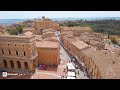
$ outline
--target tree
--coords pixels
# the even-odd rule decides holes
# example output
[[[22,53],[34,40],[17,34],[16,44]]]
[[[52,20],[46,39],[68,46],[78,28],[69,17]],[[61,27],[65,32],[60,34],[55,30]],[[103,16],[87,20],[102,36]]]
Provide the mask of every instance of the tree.
[[[17,32],[21,34],[22,32],[23,34],[23,29],[24,28],[20,27],[16,29],[19,31]]]
[[[10,29],[9,33],[12,35],[18,35],[18,31],[15,29]]]

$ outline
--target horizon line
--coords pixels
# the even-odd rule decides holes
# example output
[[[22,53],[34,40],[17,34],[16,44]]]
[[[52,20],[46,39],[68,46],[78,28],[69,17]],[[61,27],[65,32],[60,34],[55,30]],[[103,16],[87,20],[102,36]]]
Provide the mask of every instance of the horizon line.
[[[111,18],[120,17],[120,16],[105,16],[101,17],[103,16],[99,17],[98,16],[94,17],[53,17],[48,19],[53,19],[57,18],[55,19],[60,18]],[[1,19],[37,19],[33,17],[34,18],[0,18]],[[38,17],[38,19],[42,19],[40,18]]]

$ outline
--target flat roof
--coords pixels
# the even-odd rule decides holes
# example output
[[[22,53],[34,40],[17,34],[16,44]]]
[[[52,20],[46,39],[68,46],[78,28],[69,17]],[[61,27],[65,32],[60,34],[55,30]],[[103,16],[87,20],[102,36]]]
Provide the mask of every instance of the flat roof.
[[[46,41],[42,41],[40,42],[36,42],[36,47],[45,48],[59,48],[59,43],[57,42]]]

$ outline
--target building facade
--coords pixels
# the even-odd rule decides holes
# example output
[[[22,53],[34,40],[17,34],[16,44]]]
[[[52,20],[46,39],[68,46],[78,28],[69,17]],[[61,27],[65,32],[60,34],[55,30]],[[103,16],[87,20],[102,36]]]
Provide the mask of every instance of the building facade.
[[[44,17],[43,16],[41,20],[35,20],[35,24],[36,34],[42,34],[42,30],[45,29],[49,29],[47,28],[51,29],[50,28],[57,30],[59,30],[59,24],[55,22],[50,19]]]
[[[61,34],[62,34],[66,35],[70,33],[74,36],[80,36],[81,33],[87,32],[92,34],[93,32],[93,30],[89,27],[81,27],[77,26],[73,27],[62,26],[61,28],[60,26],[60,30]]]
[[[57,42],[43,41],[41,42],[36,42],[36,44],[38,55],[39,60],[38,61],[39,64],[44,64],[48,66],[58,66],[59,62],[60,63],[59,59],[60,61],[59,57],[60,59],[59,52],[60,54],[60,50],[59,43]]]
[[[29,36],[21,35],[0,35],[0,68],[5,69],[7,69],[11,71],[29,71],[31,72],[35,70],[35,68],[38,64],[38,56],[36,48],[35,37],[34,35]]]
[[[33,32],[31,33],[35,34],[35,28],[23,28],[23,33],[27,32],[28,31]]]
[[[92,79],[119,79],[120,77],[120,66],[118,65],[120,62],[120,57],[115,54],[114,54],[110,52],[107,52],[106,54],[106,50],[96,50],[96,48],[94,47],[92,47],[82,41],[79,40],[74,38],[68,38],[67,36],[63,36],[62,38],[61,36],[61,40],[65,48],[74,56],[75,56],[75,57],[80,64],[80,62],[84,63],[84,70],[89,78]]]
[[[3,35],[6,31],[6,27],[4,26],[0,26],[0,31]]]

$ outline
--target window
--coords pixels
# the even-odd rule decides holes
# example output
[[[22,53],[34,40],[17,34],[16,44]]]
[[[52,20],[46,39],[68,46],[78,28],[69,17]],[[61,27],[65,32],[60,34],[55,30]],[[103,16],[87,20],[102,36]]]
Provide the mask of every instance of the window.
[[[34,55],[34,50],[32,50],[32,54]]]
[[[2,54],[4,54],[3,48],[2,50]]]
[[[24,50],[23,53],[24,51],[24,56],[26,56],[26,54]]]
[[[10,49],[8,49],[9,55],[11,55],[11,53]]]
[[[18,51],[16,49],[16,55],[18,55]]]

